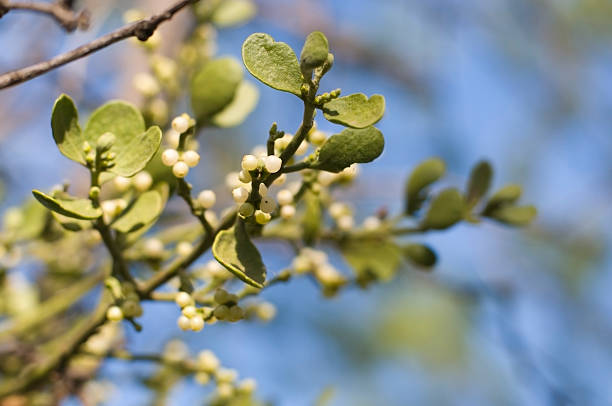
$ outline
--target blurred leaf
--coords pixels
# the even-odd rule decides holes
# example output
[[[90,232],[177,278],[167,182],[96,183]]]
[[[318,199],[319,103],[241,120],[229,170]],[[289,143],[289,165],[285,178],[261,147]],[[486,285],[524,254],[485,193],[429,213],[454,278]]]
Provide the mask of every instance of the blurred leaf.
[[[436,229],[438,230],[447,228],[453,225],[462,219],[464,210],[464,201],[458,189],[454,188],[443,189],[438,195],[436,195],[433,199],[426,214],[421,226],[427,229]]]
[[[163,208],[161,195],[156,191],[152,190],[141,194],[132,205],[128,207],[124,214],[111,224],[112,228],[122,233],[127,233],[135,231],[145,226],[158,217]]]
[[[324,104],[322,108],[325,118],[331,122],[354,128],[364,128],[372,125],[378,122],[383,116],[385,109],[385,100],[383,96],[379,95],[373,95],[368,99],[366,95],[362,93],[358,93],[347,96],[338,98]]]
[[[328,406],[331,402],[332,401],[335,394],[335,388],[332,386],[328,386],[324,388],[324,389],[317,398],[314,405],[317,406]]]
[[[233,58],[228,57],[213,60],[207,63],[195,74],[191,83],[191,104],[195,115],[198,120],[209,121],[210,117],[220,112],[230,104],[234,98],[243,77],[243,71],[238,61]]]
[[[33,190],[32,192],[35,198],[44,206],[50,210],[71,218],[82,219],[95,219],[100,217],[103,213],[101,207],[94,208],[91,201],[88,199],[76,199],[54,198],[43,193],[37,190]]]
[[[382,153],[384,146],[384,139],[382,134],[376,127],[368,127],[364,129],[352,129],[348,128],[344,130],[339,134],[335,134],[328,138],[319,151],[317,159],[312,166],[313,168],[333,172],[339,172],[354,163],[365,163],[370,162],[377,158]]]
[[[386,240],[364,239],[362,240],[349,240],[342,244],[340,248],[344,257],[348,263],[354,270],[357,276],[358,281],[364,286],[370,282],[376,280],[385,282],[390,280],[395,274],[401,263],[402,257],[402,253],[400,247],[392,241]]]
[[[234,226],[228,230],[224,230],[218,233],[213,244],[212,251],[215,258],[226,268],[242,281],[252,286],[259,288],[263,288],[266,275],[266,269],[259,252],[246,233],[244,221],[238,220]]]
[[[305,203],[305,208],[304,215],[302,219],[303,235],[304,240],[307,245],[312,245],[318,236],[322,225],[322,211],[319,197],[310,190],[307,190],[304,194],[303,198]]]
[[[514,226],[522,226],[527,225],[534,219],[537,214],[537,209],[531,205],[526,206],[506,206],[498,208],[487,216],[491,218],[503,223]]]
[[[115,141],[110,151],[116,153],[115,164],[109,171],[119,175],[129,177],[142,170],[151,159],[158,149],[161,142],[161,130],[156,126],[152,126],[146,131],[143,117],[139,110],[131,104],[120,101],[112,101],[95,110],[87,122],[84,132],[84,137],[92,146],[96,145],[99,137],[108,132],[115,136]]]
[[[38,237],[43,231],[47,222],[47,215],[48,211],[43,207],[34,199],[29,199],[22,207],[16,208],[15,214],[19,221],[15,222],[4,222],[7,223],[13,223],[5,225],[12,241],[19,241],[32,239]],[[7,209],[6,217],[10,215]]]
[[[259,98],[259,92],[255,85],[248,81],[242,81],[237,88],[233,100],[221,111],[212,117],[211,123],[219,127],[233,127],[241,124],[256,106]]]
[[[328,41],[324,34],[318,31],[314,31],[309,34],[306,39],[300,55],[300,64],[302,68],[311,70],[322,65],[326,61],[329,51],[329,46]]]
[[[406,189],[406,206],[405,213],[409,215],[413,214],[419,209],[426,198],[425,190],[424,189],[441,178],[445,171],[445,164],[440,158],[430,158],[417,165],[411,174],[407,182]]]
[[[437,256],[435,252],[429,246],[422,244],[412,243],[402,246],[402,250],[405,257],[413,263],[413,264],[423,268],[431,268],[436,264],[437,260]]]
[[[66,230],[76,232],[91,228],[92,226],[91,221],[86,220],[82,220],[62,215],[56,212],[52,211],[52,215],[57,222]]]
[[[245,65],[250,73],[265,84],[275,89],[292,93],[301,97],[302,76],[297,58],[290,46],[282,42],[275,42],[270,35],[262,33],[254,33],[247,38],[244,43],[242,49],[242,57]]]
[[[221,28],[243,24],[252,18],[255,14],[257,10],[255,4],[249,0],[224,0],[216,7],[211,17],[212,23]]]
[[[519,199],[522,194],[522,189],[520,185],[511,184],[503,187],[494,193],[489,199],[484,210],[483,211],[483,215],[487,216],[488,215],[500,207],[507,205],[513,204]]]
[[[77,109],[70,97],[63,93],[55,102],[52,112],[51,119],[51,124],[53,137],[61,153],[70,159],[81,164],[85,165],[85,159],[83,149],[83,143],[85,140],[78,123],[78,114]]]
[[[485,196],[490,186],[493,173],[491,165],[486,161],[481,161],[475,165],[471,172],[467,188],[466,197],[466,202],[469,207],[472,207],[478,203],[483,196]]]

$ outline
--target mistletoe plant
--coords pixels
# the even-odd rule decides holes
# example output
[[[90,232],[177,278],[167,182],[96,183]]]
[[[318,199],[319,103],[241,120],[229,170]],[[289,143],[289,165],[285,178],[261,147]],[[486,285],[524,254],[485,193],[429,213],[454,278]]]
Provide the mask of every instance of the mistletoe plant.
[[[210,404],[259,404],[254,395],[255,381],[248,379],[236,382],[236,371],[221,367],[215,355],[207,349],[190,359],[181,343],[171,342],[162,354],[142,355],[129,352],[121,345],[121,319],[140,331],[141,302],[154,300],[176,302],[178,328],[206,334],[206,325],[255,318],[270,320],[276,311],[270,303],[256,301],[256,295],[270,286],[300,275],[316,280],[325,296],[333,296],[352,283],[362,287],[391,280],[406,261],[419,269],[430,269],[436,262],[436,253],[427,245],[405,240],[406,236],[447,229],[463,220],[475,224],[486,218],[514,226],[529,224],[536,212],[532,206],[516,206],[522,188],[509,184],[486,198],[492,178],[491,165],[482,161],[474,167],[465,190],[448,188],[432,193],[432,185],[444,175],[445,165],[438,157],[419,163],[407,179],[403,212],[392,215],[382,210],[357,225],[350,204],[335,200],[333,190],[351,183],[361,165],[380,157],[385,144],[382,132],[374,126],[383,117],[386,102],[382,95],[342,94],[340,89],[320,91],[325,74],[333,67],[334,57],[322,32],[309,33],[298,58],[288,44],[276,41],[268,34],[254,33],[242,44],[243,65],[258,81],[303,101],[303,119],[293,135],[273,124],[263,139],[265,144],[235,162],[237,171],[229,174],[226,180],[235,203],[224,209],[220,218],[216,215],[217,195],[212,189],[194,193],[187,179],[200,160],[196,138],[202,128],[236,126],[249,114],[257,100],[257,88],[243,78],[243,68],[232,58],[217,58],[194,51],[212,38],[210,27],[196,29],[179,56],[185,69],[179,72],[172,61],[150,53],[153,74],[138,75],[135,83],[145,96],[144,116],[138,108],[121,101],[112,101],[95,110],[82,127],[75,104],[68,95],[60,95],[53,108],[51,120],[52,135],[61,153],[89,171],[89,190],[80,197],[70,193],[67,184],[48,192],[33,190],[33,195],[42,206],[31,203],[7,214],[2,241],[4,272],[11,268],[10,253],[25,241],[40,241],[36,255],[47,258],[62,252],[64,243],[79,274],[60,296],[47,299],[33,317],[18,317],[0,337],[22,337],[38,348],[31,364],[17,356],[14,363],[28,367],[13,369],[4,364],[0,395],[40,394],[52,373],[82,381],[92,379],[104,358],[143,359],[159,362],[161,367],[146,382],[162,398],[179,379],[192,373],[201,384],[216,383],[216,390]],[[31,336],[32,329],[74,305],[85,292],[102,283],[104,287],[97,306],[87,317],[67,317],[65,322],[47,332],[59,336],[42,344]],[[295,250],[294,260],[289,268],[269,273],[253,239],[281,239]],[[173,195],[182,199],[197,222],[174,226],[158,222]],[[182,114],[169,121],[167,112],[185,86],[189,87],[193,116]],[[324,249],[338,249],[352,270],[351,277],[329,261]],[[315,114],[345,129],[330,136],[315,127]],[[109,259],[91,260],[99,241],[106,247]],[[196,261],[210,249],[216,260],[202,265]],[[211,15],[204,8],[199,17],[208,19]],[[160,126],[168,128],[164,137]]]

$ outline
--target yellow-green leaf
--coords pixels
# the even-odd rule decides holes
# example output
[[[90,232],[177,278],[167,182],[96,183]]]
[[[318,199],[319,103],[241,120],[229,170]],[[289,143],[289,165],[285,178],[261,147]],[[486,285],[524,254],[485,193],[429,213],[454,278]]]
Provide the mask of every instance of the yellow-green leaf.
[[[383,116],[385,109],[385,100],[383,96],[379,95],[373,95],[368,99],[366,95],[362,93],[358,93],[347,96],[334,99],[323,105],[322,110],[326,119],[332,122],[346,126],[356,128],[364,128],[372,125],[378,122]]]
[[[434,266],[437,261],[437,255],[429,246],[422,244],[412,243],[402,246],[402,250],[406,258],[413,264],[422,268],[430,268]]]
[[[163,209],[162,198],[157,190],[151,190],[140,195],[132,205],[125,210],[124,214],[111,224],[111,227],[122,233],[129,233],[140,229],[145,226],[158,217],[162,209]]]
[[[81,164],[85,164],[83,149],[83,143],[85,140],[78,123],[78,114],[77,109],[72,100],[69,96],[62,94],[55,102],[52,112],[51,119],[51,126],[54,139],[61,153],[70,159]]]
[[[466,195],[466,201],[468,206],[472,207],[477,204],[480,200],[487,192],[490,186],[493,173],[491,165],[486,161],[481,161],[475,165],[470,174]]]
[[[54,219],[66,230],[76,232],[92,228],[92,223],[88,220],[82,220],[65,216],[56,212],[52,211],[51,213]]]
[[[264,33],[254,33],[247,38],[243,44],[242,49],[242,55],[243,61],[247,69],[252,75],[265,84],[275,89],[292,93],[301,97],[302,76],[297,58],[293,50],[286,43],[280,42],[275,42],[273,38],[269,35]]]
[[[222,28],[226,27],[239,25],[244,23],[251,19],[255,15],[257,10],[255,4],[249,0],[224,0],[215,8],[210,20],[217,26]]]
[[[362,129],[355,129],[347,128],[340,133],[330,136],[320,149],[317,159],[312,166],[313,168],[332,172],[338,172],[354,163],[365,163],[370,162],[377,158],[382,153],[384,146],[384,139],[382,133],[374,127],[369,127]]]
[[[306,39],[300,56],[300,62],[302,69],[311,70],[322,65],[326,61],[329,51],[328,41],[324,34],[318,31],[316,31],[309,34]]]
[[[255,107],[259,98],[259,92],[256,86],[248,81],[242,81],[239,85],[234,96],[234,98],[224,109],[212,117],[211,123],[219,127],[233,127],[241,124],[252,111]]]
[[[191,83],[191,102],[192,108],[197,119],[206,122],[210,120],[210,117],[220,112],[229,105],[235,97],[238,88],[243,78],[243,70],[238,61],[233,58],[227,57],[213,60],[205,64],[195,75]]]
[[[464,201],[458,189],[454,188],[450,188],[443,190],[437,195],[433,199],[422,223],[421,226],[426,229],[436,229],[438,230],[447,228],[453,225],[462,219],[464,210]]]
[[[402,255],[400,247],[392,241],[384,240],[368,239],[366,240],[350,240],[341,245],[341,250],[344,257],[348,263],[354,270],[360,283],[364,285],[373,280],[388,281],[394,276],[401,263]]]
[[[445,171],[445,164],[440,158],[430,158],[417,165],[410,175],[406,185],[406,214],[411,215],[419,209],[426,198],[425,189],[431,184],[441,178]]]
[[[483,211],[483,215],[487,215],[493,212],[499,208],[504,206],[513,204],[519,199],[522,194],[522,189],[520,185],[512,184],[503,187],[494,193],[489,199]]]
[[[255,246],[251,241],[246,231],[244,222],[239,220],[232,228],[222,231],[218,233],[213,244],[212,251],[215,258],[226,268],[242,281],[252,286],[259,288],[263,288],[266,276],[266,269],[259,252]]]
[[[35,198],[44,206],[50,210],[68,217],[85,220],[90,219],[96,219],[103,215],[102,209],[98,207],[93,207],[92,202],[88,199],[78,199],[56,198],[49,196],[38,190],[33,190],[32,192]]]
[[[515,226],[525,226],[532,222],[537,214],[537,209],[531,205],[526,206],[507,206],[501,207],[489,214],[491,218],[505,224]]]

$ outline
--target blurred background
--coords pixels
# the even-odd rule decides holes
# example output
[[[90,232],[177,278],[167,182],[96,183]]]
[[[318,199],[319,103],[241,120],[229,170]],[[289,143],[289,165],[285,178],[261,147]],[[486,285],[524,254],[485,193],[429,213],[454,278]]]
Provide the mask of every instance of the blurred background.
[[[378,126],[386,136],[386,150],[378,161],[361,167],[359,178],[339,196],[355,206],[359,220],[384,206],[394,213],[402,209],[404,183],[412,167],[429,156],[439,156],[449,164],[446,184],[464,185],[471,166],[482,158],[490,161],[495,169],[493,188],[514,182],[524,185],[524,201],[538,206],[538,220],[524,231],[485,222],[479,226],[462,224],[444,232],[431,232],[416,239],[431,244],[439,254],[439,263],[430,275],[405,268],[392,283],[345,291],[328,301],[310,281],[301,278],[263,292],[264,298],[278,306],[278,316],[268,324],[248,323],[213,325],[200,334],[182,333],[176,327],[177,308],[169,304],[146,304],[142,334],[126,328],[127,347],[144,352],[159,351],[169,338],[184,339],[193,351],[211,348],[226,366],[239,369],[241,376],[257,378],[259,396],[279,405],[444,405],[612,405],[612,306],[611,207],[612,143],[612,3],[608,0],[350,0],[256,0],[257,15],[246,24],[218,31],[218,54],[239,57],[242,42],[252,32],[265,32],[299,50],[306,34],[318,28],[327,35],[336,63],[322,83],[322,88],[385,95],[388,111]],[[26,199],[33,188],[47,189],[67,178],[76,185],[86,182],[86,173],[60,155],[53,142],[49,122],[53,102],[62,91],[74,97],[82,117],[105,101],[118,98],[140,103],[140,96],[132,85],[133,76],[148,69],[144,52],[127,40],[24,84],[0,92],[0,178],[2,182],[0,213]],[[49,18],[14,11],[0,19],[0,71],[4,72],[49,58],[121,26],[124,10],[136,7],[148,14],[166,7],[169,1],[81,1],[78,6],[91,10],[91,29],[67,34]],[[188,178],[198,187],[215,188],[227,204],[231,198],[222,186],[225,173],[236,168],[241,156],[265,141],[271,121],[292,133],[301,119],[300,100],[258,84],[261,99],[253,112],[239,128],[205,131],[199,138],[203,163]],[[108,361],[99,377],[114,384],[105,404],[146,405],[151,395],[138,379],[155,367],[149,364]],[[198,404],[207,391],[189,379],[179,384],[169,396],[170,405]],[[162,52],[173,57],[173,43],[191,22],[187,11],[162,27]],[[272,275],[290,264],[292,251],[280,245],[262,244],[262,253]],[[338,127],[319,121],[322,130],[337,131]],[[186,100],[175,113],[189,110]],[[76,399],[67,399],[66,405],[80,404]]]

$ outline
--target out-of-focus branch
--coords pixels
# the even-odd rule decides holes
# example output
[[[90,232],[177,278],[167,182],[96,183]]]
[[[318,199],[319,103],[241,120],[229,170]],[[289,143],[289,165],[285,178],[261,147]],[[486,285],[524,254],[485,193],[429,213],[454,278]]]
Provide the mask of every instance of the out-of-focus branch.
[[[146,41],[155,31],[160,24],[170,19],[179,11],[189,5],[195,3],[200,0],[181,0],[162,12],[154,15],[150,17],[122,27],[93,41],[46,61],[42,62],[20,69],[8,72],[0,75],[0,90],[32,79],[68,63],[86,56],[104,48],[112,44],[131,37],[135,37],[142,41]]]
[[[0,0],[0,17],[12,10],[25,10],[47,15],[55,19],[66,31],[71,32],[77,29],[85,30],[89,27],[90,19],[89,12],[86,10],[76,13],[61,2],[51,3],[28,1],[16,1]]]

